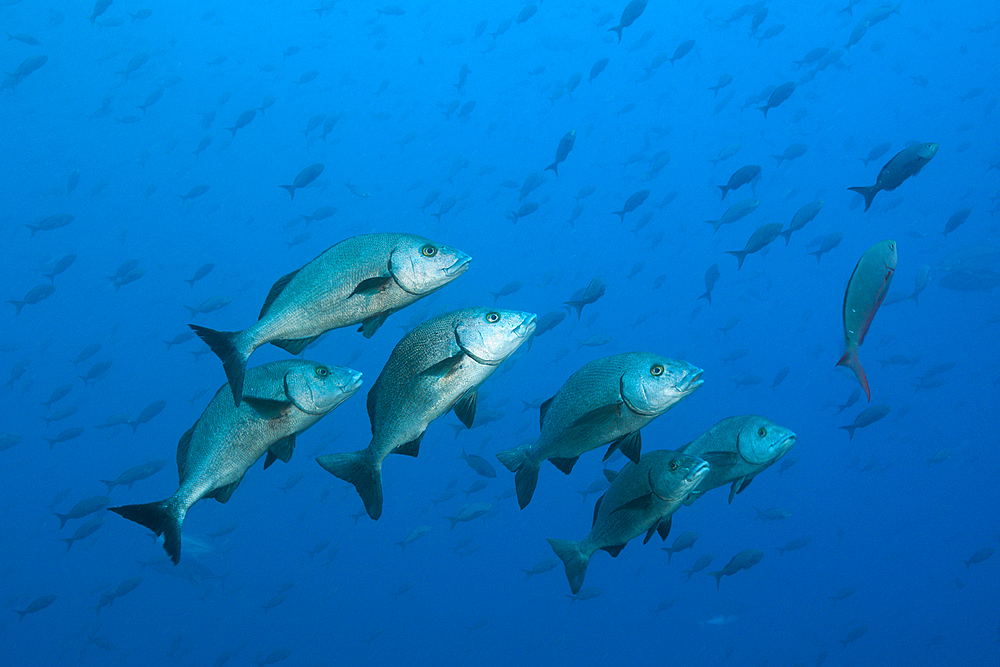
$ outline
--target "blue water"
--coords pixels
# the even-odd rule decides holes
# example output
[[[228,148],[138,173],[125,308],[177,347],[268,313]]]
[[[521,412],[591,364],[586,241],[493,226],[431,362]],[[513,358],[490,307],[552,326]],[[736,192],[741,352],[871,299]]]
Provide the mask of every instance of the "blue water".
[[[41,3],[3,1],[0,28],[36,39],[2,41],[0,69],[11,74],[32,55],[48,60],[0,91],[3,126],[3,299],[21,300],[63,255],[77,254],[50,297],[0,318],[0,374],[24,372],[1,390],[5,433],[23,438],[0,455],[3,476],[0,590],[4,607],[21,611],[44,594],[58,599],[33,615],[0,617],[4,664],[267,664],[508,664],[995,665],[1000,659],[1000,555],[964,565],[981,548],[998,548],[997,290],[986,288],[998,269],[996,203],[998,6],[908,1],[822,71],[792,64],[818,46],[839,50],[877,1],[811,3],[763,2],[727,25],[737,3],[652,2],[618,42],[613,31],[625,3],[542,3],[534,15],[493,39],[499,23],[522,12],[522,3],[400,3],[403,15],[379,15],[369,3],[310,0],[263,3],[114,3],[90,25],[90,1]],[[109,493],[114,505],[155,501],[173,494],[176,443],[225,380],[220,362],[196,340],[164,346],[192,322],[229,331],[250,326],[273,282],[345,237],[378,231],[408,231],[463,249],[474,258],[467,275],[389,319],[370,341],[348,328],[332,332],[305,356],[365,372],[366,388],[301,436],[291,462],[252,468],[229,503],[199,502],[187,516],[181,565],[173,569],[146,529],[104,510],[102,527],[67,550],[62,541],[92,516],[58,527],[57,513],[107,489],[99,482],[152,459],[168,462],[155,476]],[[577,494],[602,476],[599,450],[585,454],[569,477],[545,465],[532,504],[520,511],[496,452],[537,438],[539,414],[521,404],[549,397],[587,361],[633,349],[661,353],[704,368],[705,385],[643,431],[643,450],[679,448],[726,416],[757,413],[797,432],[785,473],[772,466],[728,506],[724,488],[676,512],[668,542],[633,540],[616,560],[598,551],[583,584],[601,591],[594,599],[572,602],[561,566],[527,580],[521,571],[553,556],[545,538],[584,538],[595,501]],[[540,338],[483,385],[479,409],[500,419],[455,435],[451,414],[429,426],[418,457],[386,460],[384,515],[372,523],[352,488],[319,468],[314,456],[364,447],[370,434],[363,396],[403,333],[438,312],[494,302],[490,293],[517,279],[526,285],[497,304],[542,314],[558,309],[596,275],[607,281],[607,295]],[[844,429],[868,403],[836,411],[858,384],[843,367],[843,290],[862,252],[882,239],[896,239],[899,259],[892,287],[860,351],[876,404],[891,406],[889,416],[849,437]],[[939,142],[937,157],[895,191],[879,193],[868,213],[848,187],[873,184],[882,165],[912,142]],[[489,516],[448,530],[465,494],[433,506],[451,483],[464,490],[479,478],[458,456],[462,448],[490,460],[499,475],[468,501],[493,503]],[[786,246],[781,238],[737,269],[734,251],[767,221],[787,224],[802,204],[823,199],[823,210]],[[723,580],[681,574],[702,554],[714,554],[713,571],[748,547],[765,551],[760,564]],[[750,196],[762,201],[755,213],[713,234],[707,221]],[[166,409],[145,425],[94,429],[116,412],[132,417],[159,399]],[[747,163],[764,167],[760,179],[720,200],[718,186]],[[514,224],[520,186],[535,171],[547,180],[526,198],[540,208]],[[321,177],[293,197],[279,187],[314,162],[326,165]],[[800,80],[792,95],[763,118],[761,90]],[[575,147],[556,174],[543,170],[568,130],[577,129]],[[939,281],[959,268],[977,272],[976,291],[946,289]],[[116,290],[107,277],[132,258],[143,275]],[[694,547],[671,558],[659,549],[690,529],[699,535]],[[226,128],[270,94],[276,102],[232,136]],[[651,61],[690,38],[693,51],[646,74]],[[27,226],[59,213],[74,216],[68,225],[29,236]],[[192,319],[185,308],[215,297],[231,297],[229,306]],[[95,612],[102,595],[138,575],[139,587]],[[622,222],[611,213],[642,188],[652,194]],[[912,293],[920,266],[930,266],[930,281],[918,301],[887,302]],[[844,240],[819,262],[806,253],[833,231]],[[769,10],[756,34],[783,23],[780,34],[759,42],[748,31],[761,8]],[[703,299],[705,270],[716,262],[722,271],[710,305]],[[324,139],[306,124],[318,114],[339,118]],[[779,167],[772,156],[801,141],[809,150]],[[590,184],[596,188],[572,225],[573,196]],[[86,387],[77,377],[106,359],[111,369]],[[951,215],[969,207],[969,219],[946,237],[941,232]],[[929,368],[953,362],[929,387],[914,389]],[[791,517],[763,523],[754,509],[784,508]],[[335,205],[336,215],[307,225],[300,215]],[[49,448],[45,439],[77,426],[85,433]],[[431,532],[402,550],[394,544],[424,524]],[[66,405],[78,412],[46,427],[41,418]],[[454,100],[477,103],[464,117],[443,113]],[[892,148],[867,166],[859,159],[884,141]],[[265,345],[250,364],[288,357]],[[715,167],[708,161],[736,142],[740,152]],[[450,195],[459,203],[438,221],[430,215]],[[94,342],[101,350],[74,369],[72,359]],[[811,543],[781,556],[777,548],[806,535]],[[602,347],[577,347],[595,333],[614,339]],[[47,410],[51,391],[69,382],[73,389]],[[185,282],[206,262],[216,267],[192,287]],[[126,77],[119,73],[143,51],[149,59]],[[578,71],[583,79],[571,95],[557,92]],[[665,149],[671,160],[654,174],[649,162]],[[434,188],[442,195],[423,215],[418,208]],[[607,56],[608,68],[588,83],[591,66]],[[164,94],[143,112],[136,107],[161,86]],[[710,89],[727,72],[734,80],[714,97]],[[178,197],[204,183],[208,192],[186,202]],[[913,364],[881,366],[892,355],[906,355]],[[206,134],[214,138],[198,157],[192,153]],[[788,377],[772,390],[772,378],[787,365]]]

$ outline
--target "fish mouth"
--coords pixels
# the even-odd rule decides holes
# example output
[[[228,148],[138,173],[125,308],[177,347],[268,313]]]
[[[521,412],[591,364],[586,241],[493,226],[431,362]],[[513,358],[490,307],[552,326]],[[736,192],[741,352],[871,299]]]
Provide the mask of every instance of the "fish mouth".
[[[685,379],[684,383],[681,385],[680,389],[686,393],[692,392],[704,384],[704,380],[702,378],[703,374],[703,370],[699,369],[689,377]]]
[[[709,472],[710,464],[704,461],[702,461],[694,467],[685,478],[685,481],[689,483],[696,483],[699,481]]]
[[[363,385],[363,373],[359,371],[355,371],[342,386],[343,393],[351,394],[355,393]]]
[[[464,255],[449,267],[443,270],[445,275],[451,278],[459,276],[467,270],[472,258],[468,255]]]
[[[531,335],[534,331],[536,326],[537,316],[534,314],[530,314],[523,319],[520,325],[519,325],[513,330],[513,334],[519,338],[525,338]]]
[[[783,453],[788,451],[795,444],[796,440],[796,434],[791,433],[775,444],[774,450],[779,451]]]

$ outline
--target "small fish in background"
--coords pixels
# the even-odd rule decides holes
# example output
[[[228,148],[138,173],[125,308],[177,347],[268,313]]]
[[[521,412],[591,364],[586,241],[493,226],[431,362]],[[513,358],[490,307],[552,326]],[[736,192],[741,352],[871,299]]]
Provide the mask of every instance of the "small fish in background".
[[[718,263],[716,263],[709,267],[706,271],[704,279],[706,289],[705,293],[698,297],[699,300],[705,298],[711,306],[712,301],[712,292],[716,283],[721,276]]]
[[[311,184],[323,171],[326,165],[318,163],[309,166],[300,171],[291,185],[279,185],[288,191],[292,200],[294,199],[295,190],[303,188]]]
[[[914,145],[899,152],[882,167],[874,185],[851,187],[847,189],[862,195],[865,203],[864,211],[869,209],[876,194],[881,191],[893,191],[909,178],[918,174],[929,161],[934,158],[939,148],[939,143],[924,143]]]
[[[891,409],[888,405],[874,405],[859,413],[854,422],[838,428],[848,431],[850,440],[853,440],[856,429],[866,427],[882,419],[890,413]]]
[[[719,589],[722,576],[732,576],[740,571],[749,569],[761,561],[764,555],[763,552],[757,549],[746,549],[732,558],[722,570],[707,573],[716,579],[717,585],[717,589]]]
[[[618,43],[621,43],[623,29],[631,26],[642,14],[646,7],[648,0],[631,0],[622,12],[618,25],[609,28],[608,32],[615,32],[618,37]]]
[[[599,277],[594,277],[585,289],[569,301],[564,302],[564,305],[570,306],[577,309],[578,313],[578,321],[582,316],[583,307],[594,303],[604,295],[606,291],[606,285],[603,279]]]
[[[618,215],[624,224],[625,214],[629,213],[633,211],[646,201],[650,193],[650,190],[641,190],[632,194],[625,202],[621,211],[616,211],[612,213]]]
[[[843,313],[844,332],[847,350],[836,365],[851,368],[870,402],[869,384],[858,354],[859,349],[865,338],[875,314],[888,292],[897,264],[896,241],[888,240],[877,243],[866,251],[856,266],[848,283],[844,298]]]
[[[717,186],[721,193],[721,199],[725,200],[726,196],[729,192],[740,188],[745,185],[749,184],[759,177],[762,170],[759,165],[745,165],[733,173],[728,181],[725,185]]]
[[[558,165],[565,161],[575,144],[576,130],[569,130],[561,139],[558,145],[554,162],[545,168],[553,170],[556,176],[558,176]]]

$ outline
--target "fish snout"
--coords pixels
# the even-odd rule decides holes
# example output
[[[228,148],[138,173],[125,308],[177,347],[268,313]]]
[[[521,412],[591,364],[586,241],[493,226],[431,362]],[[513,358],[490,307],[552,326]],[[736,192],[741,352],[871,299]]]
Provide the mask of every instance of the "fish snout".
[[[472,258],[468,255],[460,251],[456,251],[457,257],[456,261],[450,266],[444,269],[445,275],[451,278],[459,276],[468,269]]]
[[[344,393],[353,394],[363,385],[363,373],[359,371],[354,371],[347,375],[339,384]]]
[[[692,484],[695,484],[701,481],[710,471],[710,465],[707,461],[700,460],[700,462],[693,466],[691,470],[686,477],[685,481]]]
[[[695,390],[704,384],[704,380],[702,378],[704,370],[696,367],[692,367],[692,369],[683,379],[681,383],[681,389],[686,392],[690,392]]]
[[[523,313],[523,317],[522,321],[513,331],[514,335],[519,338],[526,338],[532,334],[536,328],[537,316],[532,313]]]

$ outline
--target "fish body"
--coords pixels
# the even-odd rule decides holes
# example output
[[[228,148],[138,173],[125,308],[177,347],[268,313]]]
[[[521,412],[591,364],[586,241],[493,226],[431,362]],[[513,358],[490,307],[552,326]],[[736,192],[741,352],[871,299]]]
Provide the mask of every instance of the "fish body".
[[[558,145],[554,162],[547,167],[546,170],[550,169],[554,171],[555,175],[558,176],[558,165],[564,161],[572,150],[574,146],[576,135],[576,130],[570,130],[561,139]]]
[[[622,33],[623,29],[632,25],[642,14],[646,7],[648,0],[631,0],[628,5],[624,8],[618,25],[611,28],[607,31],[615,32],[618,36],[618,43],[621,43]]]
[[[540,409],[540,436],[534,443],[499,452],[496,457],[514,474],[519,505],[523,509],[529,503],[534,492],[541,463],[548,459],[565,474],[569,474],[580,455],[611,442],[606,458],[617,448],[634,461],[639,460],[641,447],[640,429],[667,411],[703,384],[701,369],[687,363],[644,352],[630,352],[592,361],[574,373],[551,399],[543,403]]]
[[[909,178],[918,174],[922,169],[937,153],[940,144],[934,143],[923,143],[914,145],[899,152],[882,167],[874,185],[853,187],[847,188],[862,195],[865,200],[865,212],[869,209],[876,194],[882,190],[893,191]]]
[[[897,263],[896,241],[887,240],[878,243],[867,250],[857,264],[846,289],[843,308],[843,317],[846,347],[846,352],[836,365],[852,369],[870,401],[870,390],[866,375],[858,355],[859,346],[862,344],[877,310],[888,293]]]
[[[824,202],[820,200],[804,204],[795,214],[790,224],[789,229],[781,232],[780,236],[784,237],[786,241],[786,246],[789,244],[792,233],[800,230],[809,222],[813,220],[823,207]]]
[[[707,573],[716,578],[718,590],[722,576],[730,576],[742,570],[748,569],[754,566],[762,559],[764,555],[762,551],[755,549],[747,549],[734,556],[721,571]]]
[[[182,523],[188,510],[202,498],[213,498],[222,503],[227,502],[249,468],[267,452],[266,468],[274,459],[289,460],[294,450],[296,437],[355,393],[361,387],[361,373],[344,367],[328,366],[305,360],[287,360],[269,363],[251,369],[246,373],[244,402],[236,406],[229,384],[223,385],[196,422],[179,440],[177,455],[180,486],[171,497],[158,502],[109,508],[122,516],[145,526],[158,535],[164,535],[164,548],[175,565],[180,561]]]
[[[760,200],[756,199],[747,199],[736,203],[727,210],[719,220],[706,220],[705,223],[713,226],[713,234],[717,233],[720,228],[724,225],[733,223],[754,212],[760,206]]]
[[[771,93],[765,106],[758,108],[763,112],[765,119],[769,110],[778,106],[788,99],[794,91],[797,85],[795,82],[786,82],[778,87]]]
[[[690,443],[680,448],[682,452],[705,460],[711,467],[709,473],[685,502],[691,504],[709,490],[731,484],[729,499],[730,504],[736,494],[746,488],[755,477],[785,455],[797,441],[795,433],[758,415],[744,415],[725,418]]]
[[[645,452],[636,462],[629,461],[619,474],[610,473],[611,484],[608,490],[596,503],[592,530],[583,540],[577,541],[552,539],[548,540],[557,556],[563,561],[572,593],[576,594],[582,586],[590,559],[597,550],[604,549],[615,558],[630,539],[646,533],[645,542],[656,532],[665,540],[670,530],[671,514],[683,504],[684,497],[709,473],[709,464],[695,457],[670,450]]]
[[[650,193],[650,190],[641,190],[632,194],[626,201],[621,211],[612,212],[620,217],[623,223],[625,214],[633,211],[647,199]]]
[[[759,251],[777,239],[781,232],[783,226],[782,223],[767,223],[758,228],[751,236],[748,240],[744,249],[735,251],[725,251],[738,259],[738,271],[742,266],[742,264],[747,256]]]
[[[381,516],[383,501],[381,470],[384,459],[392,452],[417,457],[422,437],[429,424],[454,408],[458,417],[469,428],[475,419],[478,387],[534,332],[535,314],[474,307],[451,312],[426,321],[405,335],[393,350],[380,375],[369,392],[367,403],[373,438],[366,448],[358,451],[321,456],[316,460],[325,470],[355,486],[370,517],[375,521]]]
[[[291,199],[294,199],[294,194],[295,190],[305,187],[311,183],[323,172],[325,165],[318,163],[304,168],[295,178],[292,184],[288,185],[279,185],[288,191]]]
[[[321,334],[333,329],[360,324],[364,337],[371,337],[389,315],[441,288],[465,272],[472,258],[459,250],[434,243],[421,236],[397,233],[380,233],[352,237],[333,246],[301,268],[279,279],[272,287],[256,324],[242,331],[230,332],[218,331],[194,325],[190,326],[222,360],[237,406],[241,400],[243,376],[249,356],[258,347],[269,341],[293,354],[298,354]]]
[[[706,292],[699,297],[699,299],[704,298],[711,304],[711,295],[716,283],[721,276],[718,264],[717,262],[707,269],[704,279],[706,288]]]
[[[839,427],[840,429],[847,430],[849,434],[849,439],[852,439],[856,429],[865,427],[884,418],[892,409],[886,405],[874,405],[866,409],[860,413],[852,424]]]
[[[723,201],[728,193],[728,192],[739,188],[749,183],[759,176],[762,168],[758,165],[747,165],[742,167],[732,174],[726,185],[717,186],[720,190],[722,197]]]
[[[582,310],[584,306],[595,302],[606,293],[606,285],[603,279],[595,276],[579,298],[564,302],[564,304],[576,308],[578,312],[578,320],[582,315]]]

